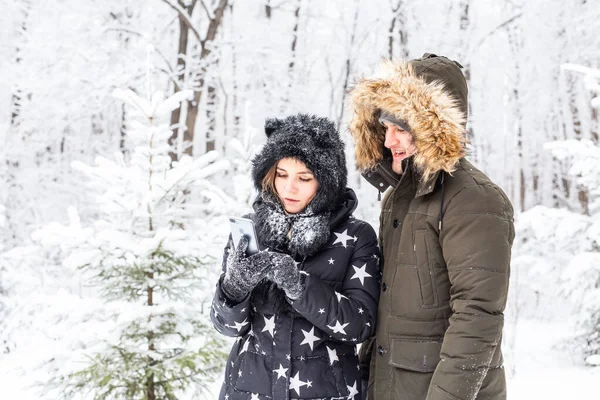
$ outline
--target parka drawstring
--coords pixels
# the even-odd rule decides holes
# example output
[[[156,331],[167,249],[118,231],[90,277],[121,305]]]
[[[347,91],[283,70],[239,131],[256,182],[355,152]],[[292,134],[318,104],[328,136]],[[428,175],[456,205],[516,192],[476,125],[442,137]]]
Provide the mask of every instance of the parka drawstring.
[[[442,171],[440,175],[441,176],[440,181],[441,179],[441,201],[440,205],[439,222],[438,226],[440,233],[442,229],[443,210],[444,198],[444,172]]]

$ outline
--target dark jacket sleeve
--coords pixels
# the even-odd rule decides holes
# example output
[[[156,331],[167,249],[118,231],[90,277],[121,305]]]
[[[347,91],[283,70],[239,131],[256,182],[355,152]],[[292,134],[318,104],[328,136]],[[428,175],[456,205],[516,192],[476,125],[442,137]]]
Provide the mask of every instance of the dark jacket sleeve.
[[[300,298],[292,302],[293,308],[314,325],[328,333],[335,339],[342,341],[359,343],[370,337],[374,332],[379,292],[380,271],[379,266],[379,252],[376,235],[372,227],[364,222],[356,235],[358,239],[344,278],[340,292],[338,292],[317,276],[313,275],[306,276],[304,292]],[[327,265],[327,260],[321,261]],[[371,276],[365,278],[365,273]]]
[[[513,210],[509,200],[497,187],[490,185],[477,185],[465,188],[450,200],[444,215],[440,241],[450,280],[450,305],[453,313],[449,320],[449,327],[445,334],[440,355],[441,359],[434,373],[426,400],[444,400],[451,399],[472,400],[476,398],[501,338],[509,280],[511,248],[514,237]]]
[[[231,235],[224,251],[222,266],[222,273],[216,287],[215,293],[212,304],[212,309],[210,314],[211,320],[216,330],[224,335],[233,337],[242,336],[248,332],[250,328],[250,318],[251,314],[250,295],[249,295],[239,303],[235,303],[226,296],[221,287],[221,283],[223,279],[227,266],[227,258],[230,251],[234,251]]]

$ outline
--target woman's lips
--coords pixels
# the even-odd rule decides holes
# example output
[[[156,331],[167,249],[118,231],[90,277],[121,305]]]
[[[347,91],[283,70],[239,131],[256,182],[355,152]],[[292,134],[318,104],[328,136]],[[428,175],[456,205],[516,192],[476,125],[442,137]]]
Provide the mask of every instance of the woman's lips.
[[[288,198],[284,198],[285,201],[289,203],[296,203],[300,201],[298,200]]]

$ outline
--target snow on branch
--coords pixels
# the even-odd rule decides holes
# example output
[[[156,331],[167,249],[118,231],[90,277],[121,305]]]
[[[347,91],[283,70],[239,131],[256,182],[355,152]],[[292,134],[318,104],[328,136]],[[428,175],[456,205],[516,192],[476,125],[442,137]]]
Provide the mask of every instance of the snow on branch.
[[[191,17],[187,11],[178,4],[173,2],[170,0],[162,0],[177,12],[183,19],[186,25],[192,32],[199,42],[202,43],[202,40],[199,33],[195,28],[191,20]]]
[[[561,70],[577,72],[580,73],[585,74],[592,77],[599,78],[600,80],[600,70],[583,66],[578,64],[566,63],[565,63],[561,65]]]
[[[206,12],[208,17],[210,20],[214,20],[215,18],[214,10],[213,10],[208,6],[204,0],[200,0],[201,3]]]

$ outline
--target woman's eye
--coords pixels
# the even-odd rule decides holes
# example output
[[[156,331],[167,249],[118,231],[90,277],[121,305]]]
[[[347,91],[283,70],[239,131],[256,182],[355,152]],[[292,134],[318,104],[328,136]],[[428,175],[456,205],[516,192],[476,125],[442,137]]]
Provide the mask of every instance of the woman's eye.
[[[277,172],[276,177],[283,178],[287,177],[287,175],[279,173],[278,174]]]
[[[312,181],[312,178],[300,178],[298,179],[302,182],[308,182]]]

